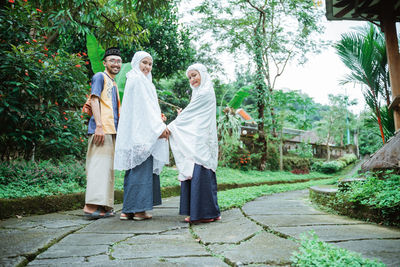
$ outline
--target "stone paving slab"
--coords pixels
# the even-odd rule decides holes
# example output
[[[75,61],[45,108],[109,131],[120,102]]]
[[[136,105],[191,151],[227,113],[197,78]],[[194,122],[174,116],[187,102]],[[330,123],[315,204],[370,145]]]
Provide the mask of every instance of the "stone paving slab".
[[[253,215],[305,215],[324,214],[324,213],[313,208],[307,205],[301,201],[287,200],[288,201],[282,200],[283,201],[275,200],[270,200],[267,198],[262,198],[245,204],[242,209],[243,209],[244,213],[250,216]]]
[[[400,266],[400,239],[389,239],[387,240],[371,240],[353,241],[349,241],[334,243],[337,246],[360,253],[364,256],[372,259],[377,258],[387,265],[387,267],[396,267]]]
[[[203,224],[193,225],[192,228],[193,230],[204,243],[236,243],[241,241],[250,237],[256,233],[262,230],[262,228],[253,222],[244,217],[239,209],[232,209],[221,214],[223,220],[207,224]]]
[[[9,229],[0,231],[0,252],[1,258],[8,257],[13,257],[25,255],[35,254],[41,249],[45,247],[56,240],[69,232],[74,230],[74,228],[65,228],[63,229],[54,230],[42,229],[35,229],[28,231],[21,230],[15,229]]]
[[[95,267],[107,267],[111,266],[122,267],[159,267],[157,266],[166,267],[177,267],[195,266],[206,267],[213,266],[217,267],[221,266],[225,267],[230,265],[225,263],[220,259],[212,256],[196,257],[163,258],[153,258],[122,260],[112,260],[108,258],[108,256],[102,255],[100,256],[92,257],[85,259],[86,258],[72,259],[60,259],[60,261],[57,261],[56,266],[67,266],[71,267],[71,263],[76,266]],[[54,261],[48,260],[39,260],[31,263],[27,266],[55,266]]]
[[[0,266],[5,267],[18,266],[27,261],[27,258],[26,258],[22,256],[18,256],[14,258],[0,258]]]
[[[282,215],[278,216],[270,215],[256,215],[248,216],[263,225],[271,227],[307,226],[316,225],[336,225],[343,224],[341,225],[354,224],[366,224],[368,223],[349,219],[344,217],[332,215],[322,215],[318,214],[310,215],[290,215]]]
[[[231,262],[236,263],[240,262],[244,264],[290,264],[290,255],[297,249],[298,245],[293,241],[279,237],[270,233],[265,232],[261,232],[250,239],[246,241],[242,242],[238,245],[226,244],[221,245],[217,244],[208,246],[214,253],[222,255],[230,260]]]
[[[85,257],[98,255],[107,253],[109,249],[109,245],[85,245],[81,246],[64,244],[60,243],[54,245],[44,252],[38,255],[36,259],[53,259],[68,258],[72,255],[75,257]]]
[[[69,235],[63,239],[59,242],[65,245],[75,245],[79,246],[92,245],[110,245],[114,243],[123,241],[132,236],[134,235],[132,234],[118,234],[112,233],[114,234],[104,233],[75,233]]]
[[[117,216],[110,218],[102,219],[95,221],[81,230],[80,229],[79,233],[137,233],[135,234],[144,233],[157,233],[178,228],[187,228],[190,226],[184,222],[184,216],[178,216],[178,208],[165,208],[163,209],[155,209],[150,213],[153,215],[153,219],[149,220],[139,221],[127,220],[123,221],[119,220],[119,213]]]
[[[129,238],[127,240],[113,246],[111,256],[119,260],[124,259],[146,258],[159,257],[171,257],[194,256],[211,256],[199,243],[194,240],[187,229],[183,229],[158,235],[140,235]]]
[[[54,213],[42,215],[37,215],[33,216],[23,217],[21,219],[13,218],[1,221],[0,222],[0,228],[25,229],[43,227],[49,229],[57,229],[65,227],[78,226],[86,225],[91,223],[85,219],[82,215],[82,211],[80,211],[80,216],[75,216],[66,214],[58,213]]]
[[[400,231],[398,231],[388,228],[370,224],[359,224],[355,225],[326,225],[322,226],[318,225],[312,226],[284,227],[272,227],[273,230],[277,231],[295,238],[298,239],[302,233],[308,232],[312,230],[316,233],[321,240],[327,242],[335,242],[353,240],[372,239],[395,238],[400,238]]]

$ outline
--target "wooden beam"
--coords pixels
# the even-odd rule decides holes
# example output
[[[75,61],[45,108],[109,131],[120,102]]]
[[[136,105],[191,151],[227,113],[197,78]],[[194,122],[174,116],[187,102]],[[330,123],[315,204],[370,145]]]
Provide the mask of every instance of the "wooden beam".
[[[380,18],[381,18],[381,25],[383,25],[383,30],[385,35],[386,45],[391,86],[392,90],[392,98],[393,100],[400,96],[400,58],[398,42],[397,34],[396,29],[396,19],[393,7],[394,6],[392,1],[389,0],[386,6],[382,11]],[[397,132],[400,128],[400,111],[394,109],[394,115],[395,129]],[[390,1],[392,6],[389,5]]]

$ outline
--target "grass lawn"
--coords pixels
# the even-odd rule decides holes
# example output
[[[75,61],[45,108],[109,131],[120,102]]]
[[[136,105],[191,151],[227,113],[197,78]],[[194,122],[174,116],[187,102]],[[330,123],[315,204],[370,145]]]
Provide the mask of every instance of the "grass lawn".
[[[251,183],[256,184],[265,182],[284,181],[286,182],[307,179],[313,179],[334,177],[334,174],[325,174],[317,172],[312,172],[308,174],[297,175],[290,172],[278,171],[254,171],[256,170],[244,171],[223,167],[218,167],[216,174],[218,184],[244,184]],[[160,175],[161,187],[176,186],[181,185],[177,178],[178,172],[175,168],[165,167]],[[123,190],[123,184],[124,176],[125,172],[116,171],[115,184],[115,189],[119,190]]]
[[[59,195],[73,193],[84,192],[86,183],[84,165],[79,163],[67,163],[57,166],[49,162],[44,162],[37,165],[31,166],[28,164],[1,165],[0,185],[0,199],[7,199],[42,196]],[[337,176],[313,172],[309,174],[299,175],[293,174],[289,172],[269,171],[244,171],[222,167],[217,168],[217,183],[220,185],[234,185],[241,184],[245,186],[256,186],[264,184],[267,182],[289,182],[309,179],[311,180],[321,178],[332,178]],[[177,178],[178,174],[177,168],[165,167],[160,176],[161,184],[162,188],[174,187],[178,187],[180,183]],[[123,190],[124,175],[125,171],[116,171],[115,190]]]

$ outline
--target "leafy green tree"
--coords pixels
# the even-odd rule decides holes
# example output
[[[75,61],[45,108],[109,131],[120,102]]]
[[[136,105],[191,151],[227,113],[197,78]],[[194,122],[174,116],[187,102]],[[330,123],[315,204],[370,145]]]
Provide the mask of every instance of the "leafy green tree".
[[[267,156],[267,142],[269,129],[265,132],[266,125],[274,133],[276,129],[276,121],[272,104],[272,96],[277,78],[282,74],[290,60],[298,58],[301,62],[305,60],[304,56],[309,50],[318,51],[317,42],[314,38],[310,38],[311,34],[322,31],[317,22],[322,16],[322,11],[314,7],[312,1],[304,0],[292,0],[288,1],[270,0],[265,1],[235,0],[220,1],[212,0],[206,0],[193,10],[201,14],[199,21],[195,26],[198,33],[203,37],[205,32],[211,32],[213,39],[219,41],[217,51],[224,50],[233,53],[243,53],[254,58],[251,64],[255,69],[255,78],[254,82],[256,91],[259,138],[260,149],[263,153],[259,169],[264,169]]]
[[[358,132],[359,147],[359,151],[360,155],[370,155],[376,152],[382,145],[382,141],[380,133],[379,128],[375,127],[377,122],[373,119],[375,118],[372,113],[372,111],[365,111],[360,114]]]
[[[378,124],[383,145],[387,139],[394,134],[394,125],[393,114],[388,109],[390,102],[389,77],[387,65],[386,48],[384,34],[375,26],[371,23],[368,27],[364,27],[355,32],[343,34],[341,39],[335,46],[336,50],[344,64],[351,70],[351,73],[345,77],[344,83],[356,83],[364,85],[367,89],[363,91],[364,97],[367,103],[374,115],[374,119]],[[383,107],[382,103],[387,103]]]
[[[293,126],[296,128],[304,130],[310,129],[312,126],[311,122],[309,118],[317,112],[315,106],[312,99],[306,95],[293,91],[284,92],[281,90],[276,90],[273,95],[272,99],[274,108],[276,106],[277,117],[276,115],[277,123],[277,128],[279,135],[279,164],[280,170],[283,170],[283,142],[284,138],[283,133],[283,127]]]
[[[13,5],[3,8],[0,13],[0,31],[2,64],[0,66],[0,78],[2,82],[0,86],[0,125],[0,156],[3,161],[18,158],[32,159],[36,157],[41,159],[53,157],[58,158],[71,154],[81,158],[85,149],[85,119],[80,112],[75,111],[81,107],[88,89],[85,63],[82,59],[81,55],[68,53],[62,49],[51,51],[46,45],[45,33],[41,31],[42,18],[35,15],[37,11],[28,3],[17,1]],[[31,31],[35,31],[39,38],[35,39],[31,37]]]
[[[329,102],[330,102],[328,111],[323,112],[323,118],[318,124],[317,132],[323,141],[326,146],[327,152],[327,161],[331,160],[330,159],[330,150],[329,146],[333,143],[336,137],[340,136],[343,141],[343,134],[346,128],[346,117],[348,112],[348,106],[356,104],[356,101],[349,101],[348,97],[344,95],[336,95],[328,94]]]
[[[159,1],[151,0],[114,0],[110,1],[90,0],[85,1],[77,0],[30,0],[23,3],[32,7],[31,20],[32,24],[38,17],[42,21],[41,26],[44,34],[47,38],[46,43],[47,47],[58,42],[58,46],[66,47],[74,44],[77,38],[81,40],[80,44],[85,45],[85,34],[92,32],[103,44],[112,45],[123,43],[138,43],[142,40],[147,38],[148,32],[139,25],[138,20],[143,13],[149,12],[154,14],[156,10],[164,8],[169,1],[163,0]],[[30,32],[32,38],[38,38],[35,31]],[[15,1],[17,5],[22,1]]]

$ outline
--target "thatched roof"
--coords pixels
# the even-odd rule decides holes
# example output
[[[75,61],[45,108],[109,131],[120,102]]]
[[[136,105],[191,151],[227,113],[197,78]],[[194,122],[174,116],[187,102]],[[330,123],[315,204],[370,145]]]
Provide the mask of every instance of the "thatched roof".
[[[381,169],[395,169],[400,170],[400,131],[398,131],[385,145],[370,157],[366,162],[362,164],[361,169],[363,171],[373,171]]]

